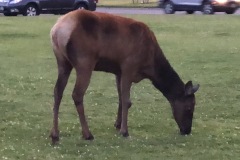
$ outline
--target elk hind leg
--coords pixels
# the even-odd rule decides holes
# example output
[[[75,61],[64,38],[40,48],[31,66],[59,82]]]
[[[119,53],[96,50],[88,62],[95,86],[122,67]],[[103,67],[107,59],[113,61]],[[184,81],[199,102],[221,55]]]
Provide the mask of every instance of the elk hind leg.
[[[88,67],[84,66],[86,67],[76,69],[77,75],[77,77],[74,89],[72,96],[78,113],[82,129],[82,134],[84,139],[87,140],[93,140],[94,138],[89,129],[87,121],[85,117],[83,100],[84,96],[85,93],[89,84],[92,72],[92,67]]]
[[[53,115],[53,127],[51,131],[50,136],[52,139],[52,143],[54,144],[59,141],[59,135],[58,122],[58,118],[59,108],[63,94],[65,88],[68,81],[68,79],[72,69],[72,65],[65,59],[58,59],[57,57],[58,71],[58,77],[55,85],[54,92],[54,98]]]

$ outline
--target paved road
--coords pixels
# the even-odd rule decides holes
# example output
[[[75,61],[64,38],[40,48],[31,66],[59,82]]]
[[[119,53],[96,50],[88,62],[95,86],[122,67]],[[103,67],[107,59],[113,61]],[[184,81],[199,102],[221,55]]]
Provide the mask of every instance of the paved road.
[[[163,10],[159,8],[109,8],[99,7],[98,6],[97,11],[102,12],[116,14],[164,14]]]
[[[102,12],[116,14],[164,14],[163,10],[159,8],[107,8],[99,7],[98,6],[97,11]],[[235,14],[240,15],[240,9],[238,9],[235,13]],[[176,14],[185,14],[185,12],[176,12]],[[220,13],[215,13],[218,14],[226,14],[223,12],[218,12]],[[203,14],[200,12],[196,12],[196,14]]]
[[[100,12],[115,14],[156,14],[154,15],[160,14],[164,14],[163,10],[159,8],[111,8],[99,7],[98,6],[97,11]],[[240,9],[238,9],[235,13],[235,15],[240,15]],[[187,14],[184,12],[176,12],[176,14]],[[218,14],[226,14],[223,12],[218,12],[220,13],[215,13]],[[197,12],[194,14],[202,14],[201,12]],[[3,16],[3,14],[0,14],[0,16]]]

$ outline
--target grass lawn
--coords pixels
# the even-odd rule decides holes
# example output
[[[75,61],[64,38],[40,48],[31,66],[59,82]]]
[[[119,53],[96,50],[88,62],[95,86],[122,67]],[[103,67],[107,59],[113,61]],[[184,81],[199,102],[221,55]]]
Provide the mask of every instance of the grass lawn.
[[[50,47],[49,32],[58,17],[54,16],[26,17],[2,17],[0,25],[0,125],[0,159],[17,160],[34,160],[83,159],[87,160],[92,159],[101,160],[105,159],[160,160],[170,159],[185,160],[208,160],[239,159],[240,151],[240,74],[239,70],[240,50],[240,22],[238,16],[220,15],[207,16],[197,15],[140,15],[124,15],[145,22],[154,31],[160,45],[169,61],[185,82],[191,79],[195,83],[200,83],[200,89],[196,94],[197,101],[192,136],[180,136],[175,122],[172,118],[170,106],[165,98],[146,80],[134,85],[131,94],[133,105],[129,113],[129,129],[130,137],[126,139],[119,136],[113,126],[116,115],[118,102],[114,76],[106,73],[95,72],[85,97],[86,115],[95,140],[90,142],[81,139],[78,116],[72,101],[71,96],[76,74],[71,75],[60,109],[60,144],[54,147],[50,143],[49,135],[52,124],[53,89],[57,75],[56,61]]]

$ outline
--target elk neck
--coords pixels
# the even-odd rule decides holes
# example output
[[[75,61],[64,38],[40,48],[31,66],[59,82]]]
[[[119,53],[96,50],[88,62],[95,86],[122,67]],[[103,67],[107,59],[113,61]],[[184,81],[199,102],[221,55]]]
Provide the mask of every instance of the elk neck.
[[[163,95],[167,98],[169,102],[172,102],[178,98],[184,95],[184,88],[185,86],[183,82],[180,78],[179,76],[174,69],[173,69],[168,61],[164,55],[162,51],[158,45],[156,48],[156,50],[154,56],[154,76],[150,79],[155,87],[162,92]]]

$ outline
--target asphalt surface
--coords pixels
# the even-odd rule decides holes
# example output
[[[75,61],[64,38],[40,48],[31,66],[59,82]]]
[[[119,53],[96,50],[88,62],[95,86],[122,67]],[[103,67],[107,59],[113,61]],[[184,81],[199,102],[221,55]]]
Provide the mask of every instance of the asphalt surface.
[[[163,10],[159,8],[112,8],[102,7],[98,7],[96,11],[101,12],[115,14],[148,14],[159,15],[164,14]],[[185,12],[175,12],[175,14],[183,15],[187,13]],[[240,9],[239,9],[233,14],[236,15],[240,15]],[[217,12],[214,14],[226,14],[223,12]],[[195,12],[194,14],[198,14],[200,15],[203,13],[199,12]],[[0,16],[3,16],[3,14],[0,14]],[[42,13],[41,15],[43,15]]]
[[[164,14],[163,10],[159,8],[110,8],[98,7],[96,11],[101,12],[115,14],[153,14],[157,15],[160,14]],[[239,9],[233,14],[240,15],[240,9]],[[175,14],[186,14],[186,12],[175,12]],[[214,14],[226,14],[223,12],[217,12]],[[196,12],[194,13],[196,14],[202,14],[202,12],[198,12],[200,11]]]
[[[159,8],[112,8],[98,7],[96,11],[101,12],[115,14],[164,14],[163,10]]]

